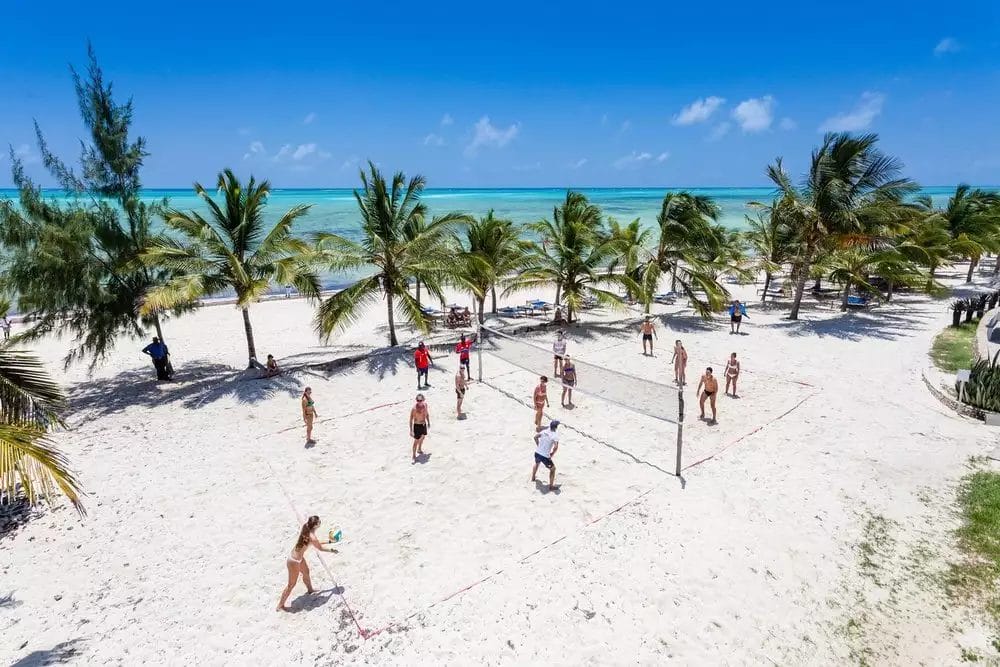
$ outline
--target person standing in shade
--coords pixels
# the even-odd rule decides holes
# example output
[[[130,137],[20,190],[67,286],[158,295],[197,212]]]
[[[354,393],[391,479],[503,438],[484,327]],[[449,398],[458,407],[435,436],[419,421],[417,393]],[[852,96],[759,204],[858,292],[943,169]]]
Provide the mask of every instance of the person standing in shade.
[[[732,397],[737,399],[737,380],[741,372],[740,363],[737,359],[737,353],[733,352],[728,360],[725,372],[726,382],[725,391],[726,395],[730,395],[730,383],[732,386]]]
[[[11,329],[12,324],[9,318],[5,315],[2,321],[2,325],[4,340],[9,340]]]
[[[640,328],[642,336],[643,346],[643,352],[644,356],[648,355],[653,357],[653,340],[656,335],[655,326],[651,320],[651,316],[647,315]],[[648,344],[648,354],[647,351],[647,342]]]
[[[455,376],[455,387],[457,403],[456,404],[457,419],[463,419],[464,415],[462,411],[463,400],[467,389],[467,382],[463,373],[462,365],[460,365]]]
[[[738,300],[734,300],[729,309],[731,324],[731,334],[740,334],[740,328],[743,317],[749,318],[745,305]]]
[[[534,455],[534,462],[530,482],[537,482],[536,477],[539,464],[544,465],[549,471],[549,482],[548,489],[552,491],[559,487],[554,484],[556,469],[553,458],[559,448],[559,438],[557,428],[561,422],[557,420],[553,420],[548,427],[537,426],[534,438],[536,449]]]
[[[565,339],[565,335],[563,331],[559,331],[555,340],[552,345],[553,353],[553,371],[554,377],[561,377],[563,370],[563,360],[566,353],[566,348],[567,344]]]
[[[158,337],[154,337],[151,344],[142,349],[142,353],[149,355],[151,358],[159,381],[165,381],[170,379],[170,375],[168,370],[169,358],[169,351],[167,346],[161,342]]]
[[[418,455],[423,455],[422,445],[425,438],[429,431],[430,422],[429,411],[423,394],[417,394],[415,404],[411,410],[409,418],[409,425],[410,435],[413,439],[412,452],[412,462],[416,463]]]
[[[428,379],[429,366],[434,362],[423,341],[420,341],[417,348],[414,353],[414,357],[417,374],[417,390],[428,388],[430,387]],[[420,383],[423,378],[423,385]]]
[[[563,386],[561,400],[561,406],[570,408],[574,407],[572,400],[572,388],[577,384],[577,377],[575,365],[572,361],[570,355],[564,357],[562,382]]]
[[[688,358],[687,352],[680,340],[676,340],[672,358],[672,362],[674,366],[675,374],[675,383],[681,386],[686,385],[686,365]]]
[[[533,394],[533,403],[535,411],[535,424],[536,428],[540,426],[544,408],[549,405],[547,394],[547,376],[540,376],[540,381]]]
[[[465,377],[467,381],[471,382],[470,358],[470,352],[472,345],[472,340],[467,340],[465,334],[461,334],[460,341],[456,344],[455,351],[459,354],[460,366],[460,373],[463,367],[465,371]]]
[[[712,418],[709,423],[713,424],[717,422],[716,404],[716,397],[718,385],[716,378],[714,377],[712,368],[708,367],[701,378],[696,392],[699,396],[700,414],[700,419],[705,420],[705,404],[706,400],[710,401],[712,413]],[[704,391],[701,390],[704,386]]]
[[[311,387],[305,387],[301,399],[301,405],[303,418],[306,428],[306,444],[310,445],[315,443],[312,437],[314,419],[318,414],[315,409],[315,403],[312,397],[312,392]]]

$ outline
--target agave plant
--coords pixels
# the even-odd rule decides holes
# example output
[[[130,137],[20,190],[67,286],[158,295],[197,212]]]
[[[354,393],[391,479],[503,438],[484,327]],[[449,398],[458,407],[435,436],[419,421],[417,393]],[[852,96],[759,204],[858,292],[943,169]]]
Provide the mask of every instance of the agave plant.
[[[951,302],[950,307],[952,312],[953,320],[952,326],[958,328],[961,323],[961,315],[966,305],[966,301],[963,299],[957,299]]]
[[[1000,367],[996,362],[1000,352],[992,359],[983,359],[972,366],[970,377],[964,388],[964,402],[974,407],[995,412],[1000,412]],[[959,388],[956,384],[956,392]]]
[[[988,309],[991,310],[997,306],[998,301],[1000,301],[1000,291],[994,291],[989,295],[988,304]],[[1000,265],[1000,259],[998,259],[998,265]]]

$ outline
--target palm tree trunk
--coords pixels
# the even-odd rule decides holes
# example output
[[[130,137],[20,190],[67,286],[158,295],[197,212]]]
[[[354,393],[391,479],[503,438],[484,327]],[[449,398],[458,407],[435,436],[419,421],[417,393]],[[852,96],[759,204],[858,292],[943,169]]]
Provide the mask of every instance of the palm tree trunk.
[[[789,315],[789,320],[797,320],[802,299],[814,251],[813,249],[809,249],[806,254],[796,276],[796,289],[791,311]]]
[[[485,320],[484,310],[485,308],[485,295],[482,297],[477,299],[478,303],[479,319],[479,323],[483,324]]]
[[[677,272],[677,264],[675,263],[672,268],[671,283],[671,292],[676,292]]]
[[[420,297],[421,293],[420,289],[421,285],[421,281],[417,277],[416,282],[415,298],[418,309],[420,306]]]
[[[887,287],[887,299],[886,297],[887,302],[891,302],[894,292],[894,281],[889,279]]]
[[[821,289],[821,282],[822,278],[818,276],[815,280],[814,287],[813,285],[813,290],[817,292]]]
[[[766,298],[772,278],[772,274],[766,271],[765,276],[764,288],[763,288],[761,301],[763,304],[766,300]]]
[[[846,311],[848,307],[848,303],[852,281],[848,277],[844,286],[842,299],[841,310]]]
[[[161,324],[158,313],[153,313],[153,321],[154,327],[156,331],[157,336],[161,342],[165,344],[165,340],[162,331]]]
[[[973,273],[978,260],[970,257],[970,264],[965,283],[971,283],[973,277]]]
[[[249,316],[249,311],[246,306],[241,309],[243,318],[247,343],[249,361],[248,368],[254,368],[256,357],[255,343],[253,333],[252,327]]]
[[[491,285],[491,292],[492,301],[491,314],[497,314],[497,294],[495,285]]]
[[[396,346],[398,343],[394,326],[393,295],[391,291],[387,291],[386,295],[387,305],[387,317],[390,334],[390,346]]]
[[[560,304],[561,288],[561,284],[557,283],[557,287],[555,299],[555,306],[559,306]]]

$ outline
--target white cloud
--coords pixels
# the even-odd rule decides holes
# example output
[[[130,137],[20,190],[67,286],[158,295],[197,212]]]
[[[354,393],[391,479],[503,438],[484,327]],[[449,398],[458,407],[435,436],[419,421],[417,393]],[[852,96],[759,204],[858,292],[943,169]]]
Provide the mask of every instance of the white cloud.
[[[253,141],[249,146],[247,151],[248,152],[244,154],[243,159],[246,160],[256,156],[265,154],[266,152],[264,145],[259,141]]]
[[[682,109],[678,114],[673,117],[672,121],[673,125],[684,126],[705,122],[723,105],[726,99],[716,96],[708,96],[710,97],[698,99]]]
[[[656,161],[661,163],[665,161],[670,157],[670,153],[668,151],[664,151],[657,156]]]
[[[946,37],[938,42],[933,51],[935,56],[941,56],[950,53],[955,53],[961,50],[961,45],[958,41],[951,37]]]
[[[317,147],[315,143],[310,143],[306,144],[302,144],[298,146],[292,155],[292,160],[299,161],[317,151]]]
[[[315,121],[318,115],[314,112],[309,112],[302,121],[304,125],[308,125]]]
[[[426,146],[442,146],[446,143],[443,137],[434,133],[429,133],[423,140],[423,144]]]
[[[742,130],[746,133],[751,133],[763,131],[769,129],[773,120],[773,111],[776,103],[772,95],[766,95],[760,98],[750,98],[739,103],[732,112],[732,116],[737,122]]]
[[[789,131],[797,129],[798,125],[792,118],[788,117],[783,117],[779,123],[779,128],[785,131]]]
[[[874,120],[881,112],[886,98],[883,94],[876,92],[864,92],[859,101],[852,110],[832,116],[824,121],[819,128],[819,132],[846,132],[863,130],[869,127]]]
[[[480,147],[491,147],[502,148],[512,141],[519,134],[520,124],[516,122],[504,129],[498,128],[491,123],[488,116],[483,116],[474,126],[474,134],[472,139],[465,149],[466,155],[475,155]]]
[[[653,159],[653,155],[648,152],[642,152],[632,151],[630,154],[617,159],[613,163],[614,168],[619,170],[635,168]]]
[[[722,139],[730,131],[732,124],[728,121],[723,121],[714,127],[708,137],[708,141],[717,141]]]
[[[349,156],[341,165],[339,170],[344,171],[353,168],[357,166],[359,162],[359,158],[356,156]]]
[[[587,158],[581,158],[569,166],[573,169],[578,169],[582,167],[587,164],[588,160]]]
[[[619,130],[619,134],[623,134],[629,131],[632,125],[630,119],[626,119],[621,123]]]
[[[449,113],[445,113],[442,117],[439,124],[443,127],[453,125],[454,121],[453,117]]]
[[[290,157],[294,150],[291,144],[284,144],[275,155],[272,159],[277,162],[283,161],[289,157]]]

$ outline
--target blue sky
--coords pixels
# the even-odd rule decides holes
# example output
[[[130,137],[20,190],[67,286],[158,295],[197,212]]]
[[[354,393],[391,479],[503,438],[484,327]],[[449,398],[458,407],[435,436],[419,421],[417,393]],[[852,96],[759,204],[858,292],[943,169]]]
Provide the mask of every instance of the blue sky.
[[[0,141],[24,157],[29,171],[42,177],[31,130],[34,117],[59,153],[75,157],[81,132],[67,64],[85,65],[85,43],[89,37],[118,93],[134,96],[137,129],[148,138],[150,154],[144,179],[148,186],[186,186],[194,181],[211,182],[222,167],[269,178],[276,187],[356,186],[358,162],[371,158],[386,170],[425,174],[431,187],[764,185],[764,165],[780,154],[797,174],[826,129],[879,132],[885,149],[905,161],[908,175],[927,185],[1000,183],[1000,3],[958,1],[924,6],[917,2],[621,3],[408,3],[238,4],[172,3],[170,13],[121,2],[44,4],[14,0],[4,8],[0,46]],[[0,159],[0,186],[10,185],[9,158]]]

